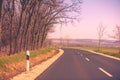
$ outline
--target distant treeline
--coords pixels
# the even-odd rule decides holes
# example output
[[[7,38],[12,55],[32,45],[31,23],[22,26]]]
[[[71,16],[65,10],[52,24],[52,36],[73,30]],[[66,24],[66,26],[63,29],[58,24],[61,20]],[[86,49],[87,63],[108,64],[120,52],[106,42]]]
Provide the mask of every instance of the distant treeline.
[[[80,7],[82,2],[79,0],[0,0],[0,49],[1,53],[12,54],[27,50],[34,50],[39,48],[43,46],[45,40],[49,32],[53,32],[54,26],[54,24],[60,24],[70,22],[77,19],[76,16],[76,14],[80,13]],[[72,14],[74,14],[75,12],[75,15]]]

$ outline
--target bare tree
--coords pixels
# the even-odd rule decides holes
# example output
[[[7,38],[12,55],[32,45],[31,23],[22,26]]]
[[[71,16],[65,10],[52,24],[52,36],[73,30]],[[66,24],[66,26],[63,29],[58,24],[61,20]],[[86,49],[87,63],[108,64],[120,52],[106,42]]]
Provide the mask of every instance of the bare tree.
[[[0,0],[0,52],[1,50],[1,18],[2,6],[3,0]]]
[[[113,38],[115,38],[117,40],[119,48],[119,54],[120,52],[120,26],[116,25],[115,29],[113,30],[115,34],[114,34]]]
[[[0,47],[5,53],[12,54],[27,50],[27,49],[32,50],[37,49],[43,46],[47,37],[47,36],[51,31],[54,27],[54,24],[60,24],[75,21],[73,20],[77,20],[76,13],[78,13],[78,16],[81,10],[80,8],[81,4],[81,0],[66,0],[68,1],[62,0],[0,0],[0,11],[1,15],[2,15],[0,19],[1,21],[0,29],[1,31],[0,41],[1,43]],[[72,14],[75,13],[75,15]]]
[[[102,25],[104,24],[100,23],[97,29],[98,35],[98,50],[100,50],[102,41],[102,39],[104,35],[106,27]]]
[[[2,6],[3,0],[0,0],[0,19],[1,17]]]

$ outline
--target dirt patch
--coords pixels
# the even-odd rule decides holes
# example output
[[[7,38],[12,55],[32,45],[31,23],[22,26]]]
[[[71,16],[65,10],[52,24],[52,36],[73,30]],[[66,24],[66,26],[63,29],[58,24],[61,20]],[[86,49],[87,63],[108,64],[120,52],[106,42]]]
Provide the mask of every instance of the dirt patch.
[[[24,61],[20,61],[16,63],[10,64],[5,65],[5,70],[4,71],[0,71],[0,80],[8,80],[12,77],[26,70],[26,60],[22,60]],[[45,54],[41,54],[38,56],[34,58],[31,58],[30,61],[30,67],[32,67],[36,65],[36,64],[40,64],[41,62],[46,60],[51,57],[57,53],[55,50],[53,50],[50,52]]]

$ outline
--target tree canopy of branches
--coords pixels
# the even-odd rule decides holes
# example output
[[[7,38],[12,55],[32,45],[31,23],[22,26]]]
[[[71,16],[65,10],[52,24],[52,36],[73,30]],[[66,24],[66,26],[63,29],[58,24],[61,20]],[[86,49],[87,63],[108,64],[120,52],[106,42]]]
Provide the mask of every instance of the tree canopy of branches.
[[[70,22],[77,19],[76,15],[80,15],[79,14],[81,10],[80,8],[82,1],[78,0],[1,0],[0,5],[0,14],[1,18],[0,27],[1,32],[0,37],[0,50],[6,52],[4,53],[12,54],[27,50],[34,50],[39,48],[42,47],[46,38],[48,33],[50,32],[54,25],[55,24],[60,24]]]

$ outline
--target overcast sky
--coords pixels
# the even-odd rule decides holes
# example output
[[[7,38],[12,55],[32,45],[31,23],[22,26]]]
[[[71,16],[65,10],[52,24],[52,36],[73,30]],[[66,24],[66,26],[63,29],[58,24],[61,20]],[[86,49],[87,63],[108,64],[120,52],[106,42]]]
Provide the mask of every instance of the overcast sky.
[[[81,21],[79,22],[77,22],[74,24],[63,25],[62,29],[61,26],[57,25],[54,26],[56,26],[55,28],[55,32],[50,34],[49,37],[52,38],[64,38],[81,39],[97,39],[98,35],[97,37],[97,28],[99,25],[99,23],[102,23],[105,27],[106,25],[106,29],[105,34],[103,38],[106,39],[111,39],[111,38],[107,36],[109,35],[113,35],[113,30],[117,24],[118,25],[119,25],[120,27],[120,0],[83,0],[83,2],[81,8],[81,15],[80,13]]]

